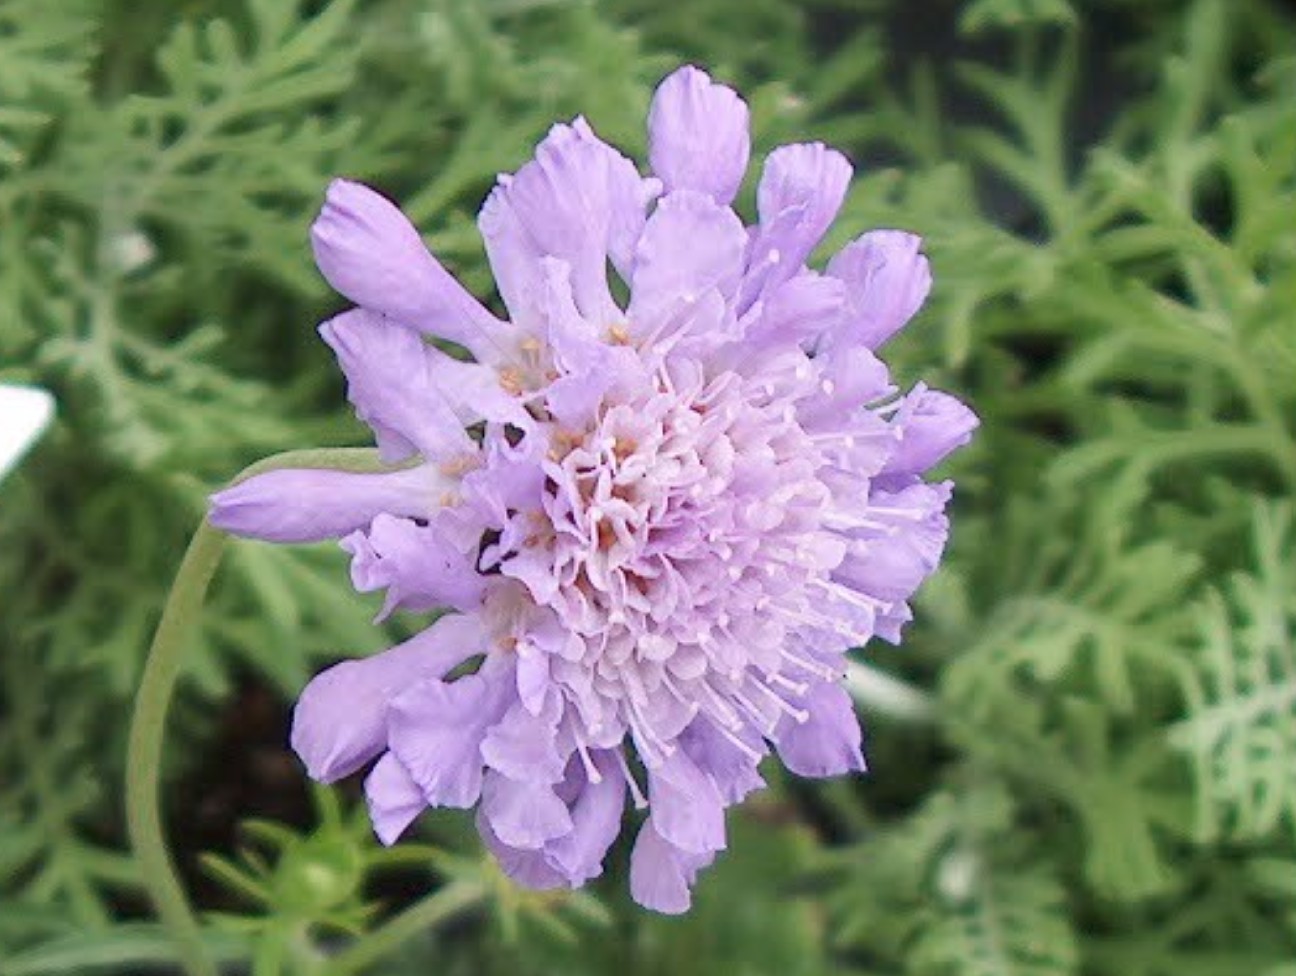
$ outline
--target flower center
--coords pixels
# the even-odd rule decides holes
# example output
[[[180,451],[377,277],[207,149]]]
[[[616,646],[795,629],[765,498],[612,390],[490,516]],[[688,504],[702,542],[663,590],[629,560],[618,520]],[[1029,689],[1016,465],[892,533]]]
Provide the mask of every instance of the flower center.
[[[723,729],[753,723],[767,732],[782,714],[798,711],[773,690],[783,668],[786,626],[802,616],[806,583],[831,569],[818,550],[830,492],[818,478],[817,452],[789,409],[772,398],[768,389],[727,371],[706,382],[679,383],[664,374],[655,391],[604,409],[592,429],[582,435],[556,434],[551,438],[543,513],[533,513],[520,551],[502,561],[502,571],[526,582],[538,604],[550,607],[573,638],[550,671],[584,720],[591,742],[632,732],[647,763],[673,749],[668,744],[698,711],[708,712]]]

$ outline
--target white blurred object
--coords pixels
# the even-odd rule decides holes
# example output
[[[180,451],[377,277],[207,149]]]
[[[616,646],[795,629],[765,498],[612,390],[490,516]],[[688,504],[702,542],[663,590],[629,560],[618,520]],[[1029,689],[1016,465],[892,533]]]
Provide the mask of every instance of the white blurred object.
[[[136,230],[116,235],[109,240],[109,254],[116,265],[122,272],[129,273],[144,267],[152,262],[156,254],[156,248],[151,239],[140,231]]]
[[[54,401],[52,396],[44,390],[32,387],[0,385],[0,480],[6,475],[38,438],[48,425],[54,413]]]

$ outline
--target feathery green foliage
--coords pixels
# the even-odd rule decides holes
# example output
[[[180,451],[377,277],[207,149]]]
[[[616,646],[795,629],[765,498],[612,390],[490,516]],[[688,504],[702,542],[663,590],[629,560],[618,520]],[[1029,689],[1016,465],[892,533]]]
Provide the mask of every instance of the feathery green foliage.
[[[419,841],[382,851],[351,788],[309,794],[283,740],[288,703],[313,671],[335,657],[374,650],[396,635],[368,623],[376,605],[349,595],[341,556],[327,547],[233,546],[193,645],[167,748],[169,829],[213,956],[256,976],[366,972],[854,973],[886,976],[1293,976],[1296,914],[1296,106],[1296,22],[1278,0],[810,0],[322,0],[306,4],[271,0],[0,0],[0,381],[37,382],[57,394],[60,415],[50,436],[0,490],[0,976],[137,972],[175,964],[172,943],[147,911],[119,812],[126,724],[145,649],[185,540],[213,486],[269,451],[361,440],[314,324],[338,307],[312,269],[305,231],[331,175],[361,177],[400,199],[444,261],[485,296],[489,277],[472,220],[495,172],[518,167],[551,122],[581,112],[607,137],[638,153],[650,86],[683,58],[703,63],[751,97],[758,145],[817,137],[848,150],[859,171],[831,245],[869,226],[906,226],[925,236],[937,280],[930,307],[889,353],[902,380],[930,375],[974,404],[985,426],[959,466],[954,536],[944,569],[925,589],[905,648],[863,652],[932,697],[931,723],[918,726],[866,713],[872,773],[858,782],[808,785],[783,779],[738,818],[732,843],[685,920],[651,919],[625,902],[621,876],[577,894],[522,894],[500,878],[461,817],[430,816]]]

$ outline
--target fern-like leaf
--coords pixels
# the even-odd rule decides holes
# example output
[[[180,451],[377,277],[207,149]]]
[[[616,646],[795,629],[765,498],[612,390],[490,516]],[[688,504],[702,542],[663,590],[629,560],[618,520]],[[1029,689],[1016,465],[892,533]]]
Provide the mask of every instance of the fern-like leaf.
[[[1182,678],[1189,716],[1172,731],[1172,742],[1191,756],[1199,783],[1201,838],[1228,836],[1246,838],[1265,837],[1285,822],[1288,831],[1296,832],[1296,572],[1292,572],[1296,538],[1291,504],[1256,504],[1254,511],[1255,572],[1236,575],[1227,591],[1211,593],[1197,612],[1201,638],[1198,658],[1182,667]]]

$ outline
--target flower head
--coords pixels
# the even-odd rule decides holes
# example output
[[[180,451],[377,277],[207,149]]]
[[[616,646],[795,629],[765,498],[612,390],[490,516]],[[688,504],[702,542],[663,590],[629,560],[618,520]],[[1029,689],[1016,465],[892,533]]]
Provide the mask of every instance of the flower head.
[[[315,778],[329,782],[373,764],[365,785],[376,832],[389,844],[428,806],[476,807],[479,832],[510,876],[531,887],[576,886],[599,874],[629,799],[646,811],[631,858],[631,889],[638,902],[666,913],[686,910],[694,877],[726,846],[724,810],[764,784],[757,766],[772,747],[794,773],[822,777],[863,769],[860,727],[841,683],[846,651],[877,635],[894,642],[910,615],[907,600],[937,564],[945,541],[950,484],[923,482],[923,472],[969,438],[977,419],[956,399],[921,386],[902,396],[873,350],[903,326],[924,300],[931,278],[917,238],[895,230],[863,234],[816,273],[805,264],[837,213],[852,173],[846,158],[821,144],[783,146],[767,158],[757,192],[759,222],[748,228],[730,206],[749,161],[748,111],[740,97],[695,68],[680,69],[659,86],[649,119],[653,177],[645,177],[582,120],[554,127],[525,167],[501,178],[480,212],[480,226],[508,320],[498,319],[452,279],[393,204],[361,185],[337,180],[311,233],[319,266],[330,283],[359,306],[320,327],[345,372],[356,413],[374,429],[384,460],[413,463],[384,474],[296,471],[261,475],[213,497],[213,523],[236,533],[286,542],[341,537],[357,589],[386,591],[384,610],[450,610],[413,639],[375,657],[338,664],[311,681],[296,708],[292,743]],[[471,358],[450,357],[424,338],[453,339]],[[608,266],[628,287],[627,304],[613,297]]]

